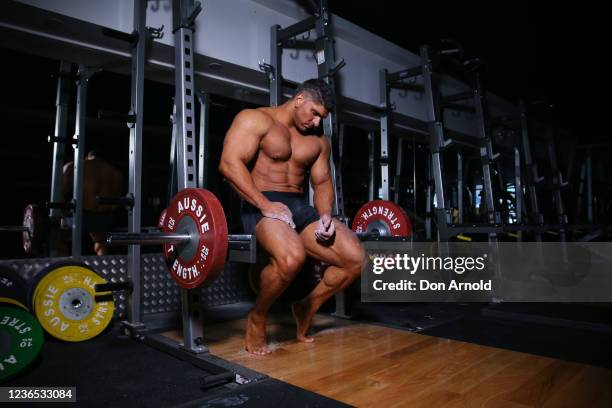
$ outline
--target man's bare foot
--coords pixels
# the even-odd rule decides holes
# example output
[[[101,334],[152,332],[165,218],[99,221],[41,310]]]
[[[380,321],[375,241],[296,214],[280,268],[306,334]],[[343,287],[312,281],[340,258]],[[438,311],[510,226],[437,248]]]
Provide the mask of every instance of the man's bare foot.
[[[266,338],[266,320],[256,315],[251,311],[248,315],[247,319],[245,341],[245,349],[249,352],[256,355],[266,355],[272,352],[268,346]]]
[[[311,336],[307,336],[306,333],[310,325],[311,320],[312,316],[309,317],[307,314],[307,308],[306,304],[302,301],[297,301],[292,304],[292,312],[297,324],[296,339],[301,342],[308,342],[306,343],[314,342],[314,338]]]

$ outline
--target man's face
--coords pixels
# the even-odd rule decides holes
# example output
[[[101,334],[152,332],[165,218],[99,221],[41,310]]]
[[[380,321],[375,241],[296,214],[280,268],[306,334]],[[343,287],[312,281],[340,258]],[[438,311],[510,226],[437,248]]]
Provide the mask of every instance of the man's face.
[[[323,105],[312,100],[310,96],[306,94],[300,94],[295,97],[294,108],[294,123],[297,129],[302,133],[306,133],[318,127],[322,118],[325,118],[328,114],[328,112]]]

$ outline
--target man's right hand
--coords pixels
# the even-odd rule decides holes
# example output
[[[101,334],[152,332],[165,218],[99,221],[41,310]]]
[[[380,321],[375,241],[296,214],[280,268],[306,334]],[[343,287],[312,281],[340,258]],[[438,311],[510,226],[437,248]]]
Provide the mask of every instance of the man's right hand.
[[[291,228],[295,229],[295,225],[292,218],[292,214],[289,208],[284,204],[280,202],[269,202],[259,208],[263,216],[266,217],[280,220],[287,223]]]

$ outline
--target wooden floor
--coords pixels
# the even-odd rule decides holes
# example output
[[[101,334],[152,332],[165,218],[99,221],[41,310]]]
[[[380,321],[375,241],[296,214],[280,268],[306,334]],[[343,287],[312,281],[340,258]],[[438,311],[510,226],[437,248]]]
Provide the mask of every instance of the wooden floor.
[[[317,316],[313,328],[317,342],[311,344],[299,343],[294,340],[295,325],[290,316],[272,317],[269,326],[270,339],[275,350],[272,355],[263,357],[250,355],[243,349],[244,319],[205,327],[205,342],[214,354],[283,381],[349,404],[361,407],[549,407],[612,407],[612,370],[517,352],[417,334],[373,325],[359,324],[326,316]],[[167,336],[177,338],[180,334],[170,331]]]

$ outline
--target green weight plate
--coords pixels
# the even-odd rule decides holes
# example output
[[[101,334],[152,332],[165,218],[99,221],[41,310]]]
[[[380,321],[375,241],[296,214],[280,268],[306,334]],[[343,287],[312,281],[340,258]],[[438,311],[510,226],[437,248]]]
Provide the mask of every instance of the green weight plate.
[[[15,307],[0,307],[0,381],[14,376],[28,367],[37,357],[41,351],[44,338],[42,329],[35,317],[28,312]]]

